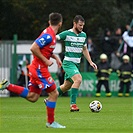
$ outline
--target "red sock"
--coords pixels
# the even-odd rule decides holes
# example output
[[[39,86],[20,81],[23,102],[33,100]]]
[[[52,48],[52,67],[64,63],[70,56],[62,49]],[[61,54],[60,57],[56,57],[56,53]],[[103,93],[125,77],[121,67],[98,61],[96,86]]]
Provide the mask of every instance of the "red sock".
[[[24,87],[12,84],[8,84],[10,85],[7,87],[7,91],[8,90],[19,95],[23,92],[24,88]]]
[[[29,92],[28,88],[23,87],[16,85],[12,84],[9,84],[8,88],[7,86],[7,90],[8,90],[17,94],[24,98],[26,98]]]
[[[47,106],[46,108],[47,110],[47,122],[51,124],[52,123],[54,122],[54,112],[55,108],[51,108]]]

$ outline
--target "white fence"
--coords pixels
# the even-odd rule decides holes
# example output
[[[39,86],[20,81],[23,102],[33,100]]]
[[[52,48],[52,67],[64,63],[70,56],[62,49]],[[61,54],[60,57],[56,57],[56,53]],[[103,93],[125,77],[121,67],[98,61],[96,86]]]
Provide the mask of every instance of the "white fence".
[[[12,55],[14,52],[14,48],[13,41],[1,41],[0,44],[0,81],[6,78],[6,79],[10,81],[11,80],[13,79],[10,77],[14,77],[13,72],[11,76],[11,72],[13,64]],[[28,54],[30,55],[30,59],[31,61],[33,57],[30,50],[31,44],[34,42],[32,41],[17,41],[16,50],[16,54],[19,55]],[[49,71],[52,72],[56,73],[58,71],[58,67],[55,61],[56,60],[51,60],[55,63],[50,67],[49,66]],[[54,51],[54,52],[58,57],[58,54],[62,52],[62,47],[61,43],[57,43],[56,47]],[[11,94],[6,90],[2,91],[0,91],[0,97],[3,97],[8,96]],[[17,70],[17,66],[13,66],[16,67]]]
[[[0,82],[3,78],[4,80],[5,78],[10,81],[10,69],[11,65],[12,53],[12,48],[11,41],[7,42],[0,43]],[[2,91],[0,91],[0,97],[3,96],[1,97],[5,97],[9,96],[9,92],[6,90]]]

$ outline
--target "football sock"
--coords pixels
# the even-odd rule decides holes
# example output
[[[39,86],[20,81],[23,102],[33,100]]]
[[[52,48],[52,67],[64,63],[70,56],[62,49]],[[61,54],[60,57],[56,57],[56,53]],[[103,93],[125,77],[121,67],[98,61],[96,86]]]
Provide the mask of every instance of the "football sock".
[[[52,102],[47,100],[46,103],[47,117],[47,122],[51,124],[52,123],[54,122],[54,111],[56,106],[56,102]]]
[[[24,98],[26,98],[28,94],[29,91],[28,88],[22,87],[17,85],[11,84],[7,87],[7,91],[8,90],[19,95]]]
[[[76,100],[78,93],[78,89],[76,88],[71,88],[70,98],[71,98],[70,104],[76,104]]]
[[[57,89],[59,93],[59,97],[60,96],[64,93],[59,86]]]

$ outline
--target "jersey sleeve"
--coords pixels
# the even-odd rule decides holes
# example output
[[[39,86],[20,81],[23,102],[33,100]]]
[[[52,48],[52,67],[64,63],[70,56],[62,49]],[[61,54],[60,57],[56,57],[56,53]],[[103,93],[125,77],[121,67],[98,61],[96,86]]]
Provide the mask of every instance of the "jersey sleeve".
[[[57,35],[56,36],[57,40],[65,40],[68,33],[68,31],[64,31],[62,32]]]
[[[35,41],[38,45],[41,49],[42,48],[48,44],[52,42],[52,38],[50,34],[43,34],[43,35],[36,39]]]

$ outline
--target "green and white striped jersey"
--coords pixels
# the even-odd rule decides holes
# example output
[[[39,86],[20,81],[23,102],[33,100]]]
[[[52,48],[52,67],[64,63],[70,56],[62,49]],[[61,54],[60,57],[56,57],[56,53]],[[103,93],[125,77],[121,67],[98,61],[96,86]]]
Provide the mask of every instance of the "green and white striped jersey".
[[[71,30],[67,30],[62,32],[56,36],[57,40],[64,40],[65,42],[65,55],[64,60],[69,61],[71,61],[75,63],[80,63],[81,58],[84,45],[85,47],[86,45],[86,33],[84,32],[78,33],[80,34],[75,34],[73,31],[73,29],[69,29]]]

